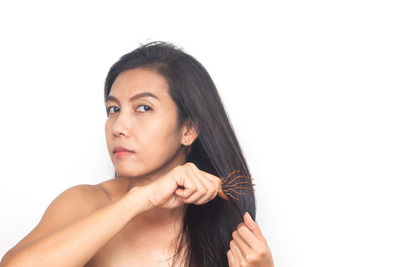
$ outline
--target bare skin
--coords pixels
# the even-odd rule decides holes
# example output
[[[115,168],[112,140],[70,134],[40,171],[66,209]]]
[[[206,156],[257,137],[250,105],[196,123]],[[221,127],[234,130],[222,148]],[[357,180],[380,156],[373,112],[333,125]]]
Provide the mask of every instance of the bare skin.
[[[122,230],[116,235],[103,247],[95,255],[85,266],[87,267],[96,266],[172,266],[172,256],[174,252],[170,244],[174,239],[178,233],[179,229],[179,221],[173,220],[173,218],[160,217],[155,221],[147,219],[152,213],[148,212],[139,215],[126,224]],[[127,178],[110,179],[97,185],[103,188],[112,202],[120,198],[129,191],[130,182]],[[180,213],[181,209],[176,210]]]
[[[34,262],[41,262],[38,266],[92,266],[167,266],[174,251],[173,242],[177,236],[182,219],[185,203],[193,203],[207,195],[208,201],[215,197],[218,184],[213,183],[212,194],[205,190],[195,198],[181,194],[181,199],[166,207],[148,206],[144,207],[150,196],[162,194],[146,189],[153,183],[173,169],[186,163],[188,148],[198,136],[192,124],[186,122],[182,127],[178,127],[176,106],[167,91],[168,85],[164,77],[153,71],[144,69],[133,69],[121,73],[114,82],[109,95],[118,100],[107,101],[107,108],[112,107],[105,124],[106,140],[111,159],[120,177],[103,182],[97,185],[79,185],[65,191],[49,205],[40,223],[22,240],[3,256],[0,266],[19,266]],[[116,146],[122,146],[135,152],[131,155],[124,157],[116,157],[113,151]],[[130,101],[130,97],[145,92],[153,93],[158,98],[143,97]],[[92,244],[87,240],[94,240],[91,235],[83,238],[81,233],[88,233],[90,228],[98,240]],[[54,247],[64,241],[65,247]],[[132,189],[145,188],[139,192]],[[47,255],[54,255],[54,260]],[[61,255],[68,258],[62,260]],[[84,240],[78,243],[80,237]]]
[[[186,162],[189,147],[197,137],[198,133],[195,126],[187,120],[180,128],[177,119],[177,108],[167,91],[168,86],[164,77],[151,70],[139,68],[122,72],[113,83],[110,94],[113,98],[106,102],[110,112],[105,125],[107,146],[113,165],[121,178],[111,179],[95,185],[79,185],[68,189],[59,195],[48,207],[38,225],[23,239],[15,246],[7,252],[0,263],[0,267],[29,266],[50,266],[67,267],[75,266],[100,267],[141,266],[156,267],[171,266],[175,242],[180,229],[185,207],[189,203],[201,205],[215,198],[220,186],[221,179],[198,169],[193,163]],[[272,261],[266,242],[256,224],[247,219],[248,224],[238,227],[238,231],[233,233],[233,238],[227,255],[230,266],[239,266],[240,262],[250,261],[251,265],[245,264],[247,266],[271,267]],[[122,146],[134,152],[125,156],[116,156],[113,149]],[[145,92],[153,93],[157,99],[147,96],[130,101],[131,97]],[[182,266],[182,257],[179,257],[177,266]],[[246,243],[254,245],[249,247]]]
[[[109,95],[118,100],[111,99],[106,103],[110,113],[105,125],[106,140],[109,153],[116,170],[121,178],[113,179],[101,184],[111,196],[111,201],[119,198],[133,187],[146,185],[152,182],[176,166],[182,165],[186,162],[187,148],[198,136],[191,124],[186,124],[178,130],[177,119],[177,108],[167,91],[168,85],[164,77],[153,71],[140,68],[126,71],[120,74],[114,82]],[[174,209],[155,208],[139,215],[124,227],[123,231],[98,253],[108,256],[111,252],[121,255],[127,254],[118,258],[135,259],[139,263],[164,259],[172,253],[169,249],[170,244],[178,233],[180,224],[183,219],[184,205]],[[114,155],[113,149],[120,145],[134,151],[133,155],[119,158]],[[142,97],[130,102],[130,97],[145,92],[153,93],[157,99],[150,97]],[[187,146],[183,146],[185,140]],[[92,262],[96,262],[96,256]]]

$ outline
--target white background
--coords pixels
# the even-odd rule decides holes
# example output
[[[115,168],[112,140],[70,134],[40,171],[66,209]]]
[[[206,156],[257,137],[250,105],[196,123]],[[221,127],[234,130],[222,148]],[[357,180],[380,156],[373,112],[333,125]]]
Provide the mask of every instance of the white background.
[[[112,178],[113,167],[107,151],[104,133],[106,116],[103,99],[104,79],[111,65],[122,55],[149,41],[160,40],[173,42],[198,59],[207,69],[215,81],[256,183],[257,219],[272,252],[276,267],[400,266],[400,217],[399,213],[400,137],[400,52],[400,11],[398,1],[307,1],[240,1],[110,1],[106,3],[95,1],[3,1],[0,5],[0,86],[1,90],[0,137],[1,158],[0,201],[0,252],[1,256],[34,228],[50,202],[64,190],[76,184],[94,184]]]

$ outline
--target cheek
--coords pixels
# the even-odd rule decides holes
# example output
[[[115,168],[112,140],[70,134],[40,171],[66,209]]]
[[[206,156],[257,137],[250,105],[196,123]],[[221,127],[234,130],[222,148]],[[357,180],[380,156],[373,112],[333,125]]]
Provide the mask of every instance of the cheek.
[[[141,138],[141,151],[145,152],[146,157],[152,158],[152,160],[160,158],[161,159],[165,159],[171,156],[171,154],[175,154],[177,149],[179,149],[180,145],[180,140],[174,127],[175,125],[170,122],[166,121],[160,121],[156,123],[153,123],[137,136]]]

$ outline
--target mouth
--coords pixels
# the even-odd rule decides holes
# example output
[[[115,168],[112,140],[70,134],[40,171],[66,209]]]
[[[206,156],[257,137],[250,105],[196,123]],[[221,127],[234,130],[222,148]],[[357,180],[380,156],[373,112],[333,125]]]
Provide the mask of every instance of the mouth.
[[[129,152],[134,152],[134,151],[129,149],[122,146],[118,146],[113,149],[113,153],[126,151]]]
[[[118,146],[113,149],[113,154],[117,157],[124,157],[132,155],[134,152],[134,151],[127,148],[123,146]]]
[[[117,151],[113,153],[115,154],[114,155],[119,158],[122,157],[124,157],[132,155],[134,152],[130,151]]]

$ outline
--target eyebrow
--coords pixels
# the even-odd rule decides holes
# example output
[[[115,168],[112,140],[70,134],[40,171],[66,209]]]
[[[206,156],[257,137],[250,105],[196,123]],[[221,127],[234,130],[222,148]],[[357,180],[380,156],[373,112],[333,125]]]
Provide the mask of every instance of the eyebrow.
[[[139,98],[146,97],[152,97],[158,100],[160,99],[157,96],[150,92],[144,92],[135,95],[130,98],[129,101],[133,101]],[[115,97],[110,95],[108,96],[107,97],[106,102],[111,101],[113,101],[119,104],[120,104],[119,100]]]

